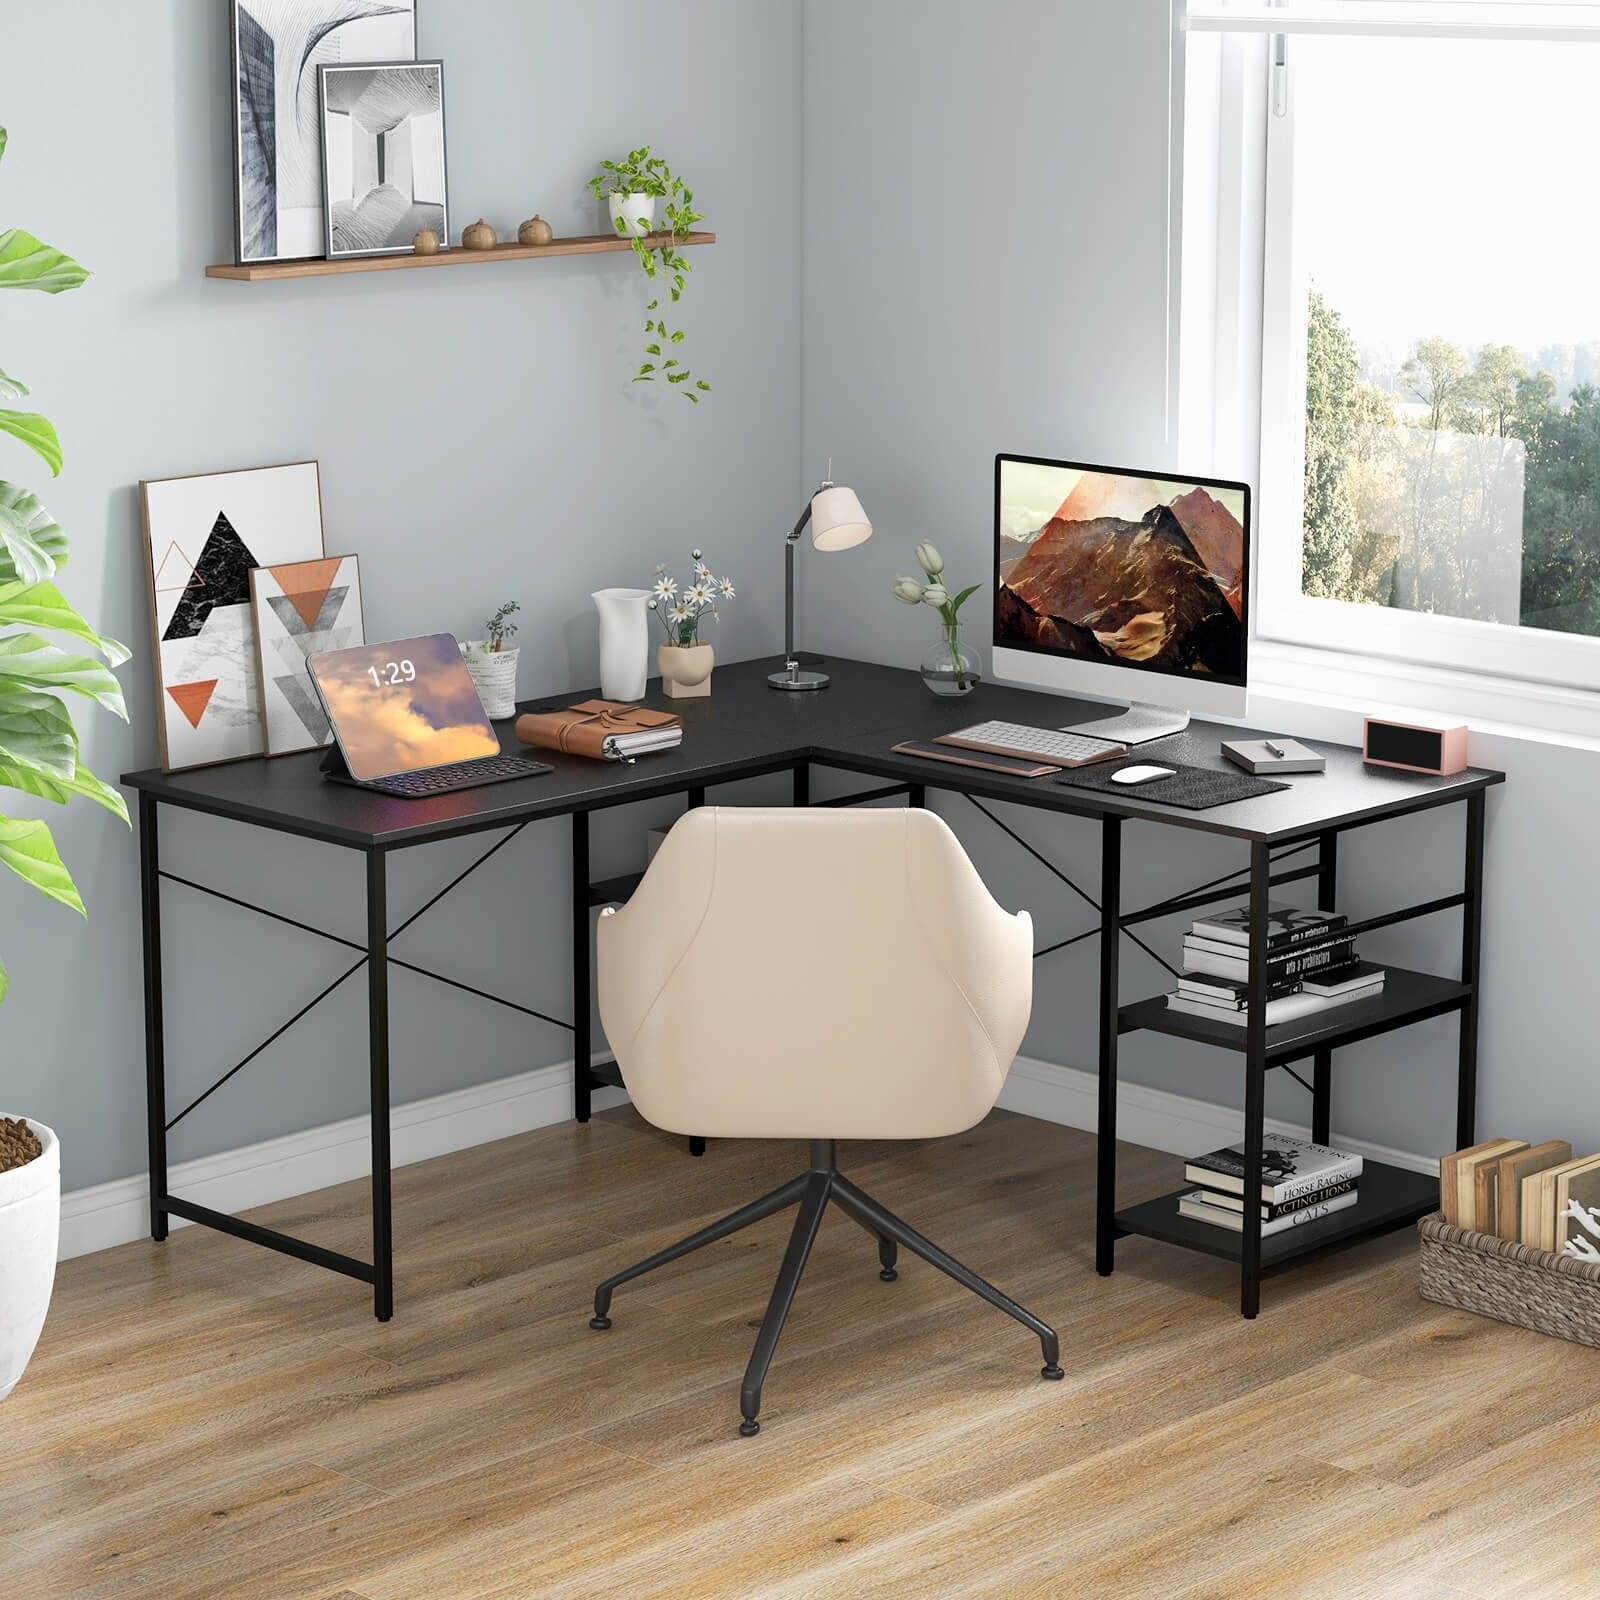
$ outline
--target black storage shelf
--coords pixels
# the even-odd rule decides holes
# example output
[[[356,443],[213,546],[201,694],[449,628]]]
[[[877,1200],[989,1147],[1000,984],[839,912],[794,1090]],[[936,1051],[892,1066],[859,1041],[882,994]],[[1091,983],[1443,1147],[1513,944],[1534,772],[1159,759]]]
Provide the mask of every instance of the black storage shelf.
[[[1364,1165],[1357,1187],[1358,1201],[1354,1207],[1261,1239],[1261,1268],[1268,1273],[1308,1255],[1392,1230],[1439,1208],[1438,1177],[1368,1160]],[[1177,1191],[1115,1213],[1118,1230],[1199,1251],[1237,1264],[1241,1259],[1241,1234],[1178,1214],[1177,1199],[1199,1187],[1192,1183]]]
[[[1266,1029],[1267,1065],[1280,1065],[1323,1049],[1353,1043],[1463,1008],[1471,999],[1471,987],[1458,981],[1388,966],[1382,994]],[[1246,1049],[1247,1027],[1168,1009],[1164,995],[1120,1007],[1118,1015],[1119,1033],[1147,1030],[1242,1052]]]
[[[610,1058],[590,1064],[589,1081],[591,1088],[600,1088],[609,1087],[620,1088],[624,1087],[619,1067],[616,1061]]]

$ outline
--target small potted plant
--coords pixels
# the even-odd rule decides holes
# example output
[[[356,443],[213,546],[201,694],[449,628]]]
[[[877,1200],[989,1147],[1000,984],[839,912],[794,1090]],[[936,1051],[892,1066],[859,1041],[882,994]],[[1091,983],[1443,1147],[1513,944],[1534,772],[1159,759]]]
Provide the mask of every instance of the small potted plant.
[[[487,714],[492,720],[514,715],[518,648],[507,648],[507,641],[519,631],[517,625],[509,620],[520,608],[519,602],[511,601],[502,605],[484,625],[484,638],[465,642],[461,648],[468,670]]]
[[[588,184],[596,199],[606,199],[613,230],[628,239],[646,278],[653,282],[665,273],[670,304],[676,304],[681,298],[691,266],[678,247],[703,215],[693,210],[693,192],[647,145],[631,152],[621,162],[601,161],[601,170]],[[683,328],[670,328],[661,312],[659,294],[647,304],[645,356],[632,382],[664,382],[695,404],[712,388],[708,382],[694,378],[678,353],[685,337]],[[655,234],[657,205],[664,201],[665,227],[659,235]]]
[[[667,638],[658,648],[658,662],[665,696],[676,698],[709,696],[714,658],[714,646],[700,638],[700,628],[708,613],[713,621],[720,621],[719,602],[736,597],[732,579],[714,576],[699,549],[692,550],[693,580],[681,589],[663,565],[656,568],[647,607],[660,619]]]
[[[894,597],[907,605],[926,605],[937,611],[941,620],[938,641],[923,658],[919,668],[930,691],[942,697],[962,697],[976,687],[981,678],[981,662],[976,650],[960,639],[958,609],[982,586],[974,584],[951,596],[944,579],[944,562],[938,550],[925,540],[916,547],[916,558],[926,580],[897,575],[893,589]]]

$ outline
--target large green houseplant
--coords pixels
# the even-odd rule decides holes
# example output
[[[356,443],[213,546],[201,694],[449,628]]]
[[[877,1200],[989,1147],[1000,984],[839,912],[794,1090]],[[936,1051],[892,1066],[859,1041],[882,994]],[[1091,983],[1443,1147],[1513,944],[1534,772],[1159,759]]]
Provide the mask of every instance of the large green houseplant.
[[[60,806],[81,795],[129,820],[123,798],[81,764],[69,696],[83,696],[127,719],[121,688],[109,668],[127,659],[126,648],[97,634],[57,588],[54,579],[67,557],[66,536],[33,491],[0,477],[0,787]],[[60,1205],[60,1146],[52,1129],[31,1119],[0,1117],[0,1401],[10,1393],[29,1362],[48,1312],[58,1245]],[[10,816],[0,809],[0,863],[47,897],[84,913],[83,901],[43,819]],[[89,275],[77,262],[20,229],[0,230],[0,289],[36,289],[52,295],[81,285]],[[24,385],[0,369],[0,431],[34,452],[58,475],[62,459],[57,433],[47,417],[12,405],[27,395]],[[21,919],[9,914],[0,925],[13,931]],[[70,1023],[63,1017],[56,1034],[70,1038]],[[0,1001],[9,984],[0,963]],[[0,157],[5,153],[6,133],[0,128]]]
[[[66,535],[32,490],[0,477],[0,786],[62,806],[78,795],[98,803],[128,822],[127,806],[121,796],[79,762],[79,743],[67,696],[83,696],[127,720],[122,690],[109,668],[128,659],[127,648],[97,634],[64,596],[53,580],[68,558]],[[0,808],[0,863],[46,896],[84,914],[83,900],[56,848],[47,821],[13,817]],[[89,275],[76,261],[19,228],[0,231],[0,289],[35,289],[52,295],[80,286]],[[28,394],[22,383],[0,371],[0,429],[35,452],[57,475],[63,461],[54,425],[44,416],[9,406]],[[0,1001],[9,983],[0,961]],[[50,633],[65,637],[66,647],[45,636]],[[0,128],[0,157],[5,153],[6,135]]]

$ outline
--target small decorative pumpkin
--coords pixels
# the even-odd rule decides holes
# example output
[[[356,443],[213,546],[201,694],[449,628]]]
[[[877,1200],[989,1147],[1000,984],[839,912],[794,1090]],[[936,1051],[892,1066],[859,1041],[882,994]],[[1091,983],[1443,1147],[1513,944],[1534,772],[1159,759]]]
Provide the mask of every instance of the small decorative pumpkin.
[[[438,253],[441,247],[441,242],[438,234],[430,228],[423,228],[416,233],[413,240],[414,253],[421,255],[430,255]]]
[[[537,214],[521,224],[518,231],[518,243],[525,246],[540,246],[549,244],[553,237],[553,230],[550,224]]]
[[[462,243],[465,248],[479,250],[493,249],[497,242],[496,230],[480,217],[476,222],[463,229]]]

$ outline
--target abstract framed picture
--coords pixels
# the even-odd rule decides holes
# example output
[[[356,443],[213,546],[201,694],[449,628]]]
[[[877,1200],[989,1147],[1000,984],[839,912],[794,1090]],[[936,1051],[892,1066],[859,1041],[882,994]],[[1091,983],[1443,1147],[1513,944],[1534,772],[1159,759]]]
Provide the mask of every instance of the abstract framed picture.
[[[412,252],[415,233],[426,227],[448,241],[442,61],[416,61],[407,63],[322,66],[318,69],[326,255],[331,259]]]
[[[331,742],[332,730],[311,680],[306,658],[313,654],[365,645],[358,557],[348,555],[255,567],[249,574],[264,748],[268,757],[319,748]]]
[[[162,770],[173,771],[259,755],[262,749],[262,726],[249,575],[253,567],[314,560],[324,555],[319,473],[315,461],[148,481],[140,483]]]
[[[412,60],[416,54],[415,0],[232,0],[236,253],[239,263],[319,256],[325,244],[317,68],[342,61],[382,62]]]

